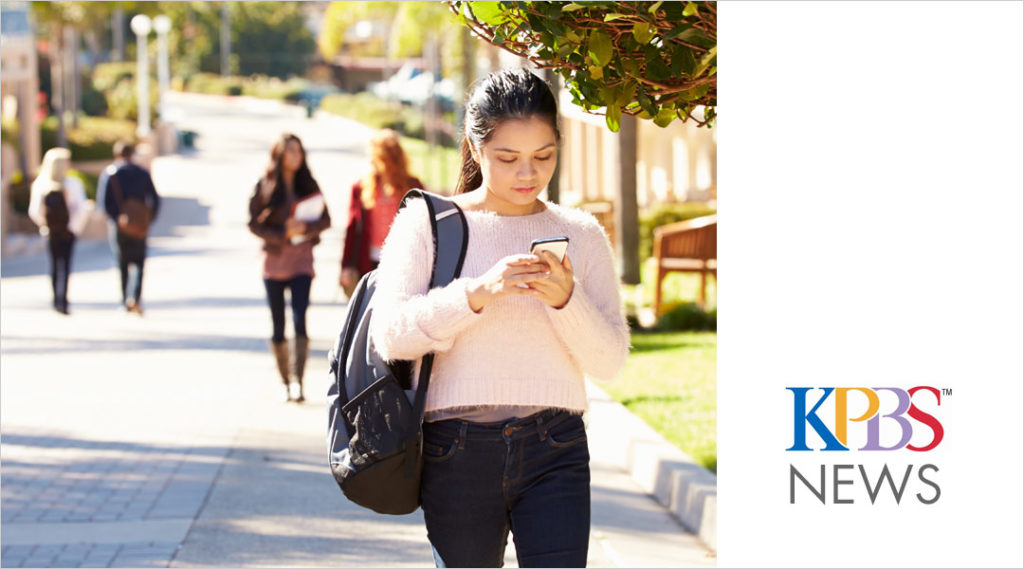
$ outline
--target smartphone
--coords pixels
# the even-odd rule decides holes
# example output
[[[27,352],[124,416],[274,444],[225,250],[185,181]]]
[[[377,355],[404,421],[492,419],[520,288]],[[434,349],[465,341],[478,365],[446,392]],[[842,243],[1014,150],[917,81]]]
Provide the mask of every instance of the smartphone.
[[[546,238],[537,239],[532,242],[530,248],[530,253],[537,255],[542,251],[550,251],[562,263],[568,246],[569,237],[563,236]]]

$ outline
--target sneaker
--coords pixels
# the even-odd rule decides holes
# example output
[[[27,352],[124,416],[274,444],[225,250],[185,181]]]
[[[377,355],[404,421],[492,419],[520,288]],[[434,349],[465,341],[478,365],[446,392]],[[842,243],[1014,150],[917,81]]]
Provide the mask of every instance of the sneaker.
[[[304,399],[301,392],[301,388],[298,383],[293,382],[288,385],[289,399],[296,402],[302,402]]]

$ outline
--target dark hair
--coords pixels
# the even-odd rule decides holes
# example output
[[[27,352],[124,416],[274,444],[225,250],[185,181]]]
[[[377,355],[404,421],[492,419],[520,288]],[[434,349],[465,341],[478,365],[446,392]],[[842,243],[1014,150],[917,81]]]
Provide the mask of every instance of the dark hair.
[[[308,167],[306,160],[306,151],[301,141],[294,133],[284,133],[273,146],[270,153],[271,160],[266,170],[262,183],[262,191],[265,199],[269,205],[281,205],[286,198],[281,165],[288,143],[294,141],[298,144],[302,154],[302,161],[298,170],[295,174],[293,185],[295,195],[300,198],[319,191],[319,187]]]
[[[131,142],[124,140],[117,140],[113,146],[113,156],[122,158],[126,160],[130,160],[134,153],[134,147]]]
[[[520,68],[502,70],[490,74],[478,82],[468,97],[465,110],[465,120],[461,150],[461,166],[455,193],[460,194],[475,190],[482,182],[482,175],[479,164],[473,159],[470,145],[478,149],[490,139],[497,126],[510,119],[528,119],[535,116],[549,123],[555,133],[556,140],[560,140],[556,100],[548,84],[528,70]]]

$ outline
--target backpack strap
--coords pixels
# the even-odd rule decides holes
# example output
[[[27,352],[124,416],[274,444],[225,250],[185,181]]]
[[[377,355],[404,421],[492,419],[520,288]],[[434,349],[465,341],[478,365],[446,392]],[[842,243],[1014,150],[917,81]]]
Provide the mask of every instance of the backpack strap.
[[[410,199],[424,198],[430,217],[434,254],[430,285],[431,289],[448,285],[458,277],[461,272],[468,244],[468,225],[464,214],[459,206],[447,198],[418,189],[412,189],[407,192],[400,203],[399,209],[405,206]],[[433,361],[433,354],[428,353],[422,359],[420,372],[414,404],[414,411],[422,420],[425,408],[425,398]]]

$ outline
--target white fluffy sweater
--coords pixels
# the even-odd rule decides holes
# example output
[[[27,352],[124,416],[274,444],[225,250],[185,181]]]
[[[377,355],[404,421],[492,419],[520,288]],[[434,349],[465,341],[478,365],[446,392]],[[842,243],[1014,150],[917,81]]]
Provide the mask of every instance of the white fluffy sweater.
[[[619,288],[608,237],[591,214],[548,203],[545,212],[522,216],[501,216],[491,213],[466,211],[469,233],[467,252],[461,276],[448,286],[428,291],[433,256],[431,232],[425,205],[418,199],[398,214],[383,249],[377,280],[371,338],[381,355],[387,360],[414,360],[429,352],[436,352],[426,404],[426,411],[484,406],[555,407],[582,412],[588,408],[583,374],[607,380],[619,373],[628,352],[629,336],[621,305]],[[465,291],[468,281],[483,274],[504,256],[526,253],[533,239],[564,235],[569,237],[568,254],[573,265],[575,285],[569,302],[559,310],[528,296],[511,296],[488,304],[479,314],[470,309]]]

